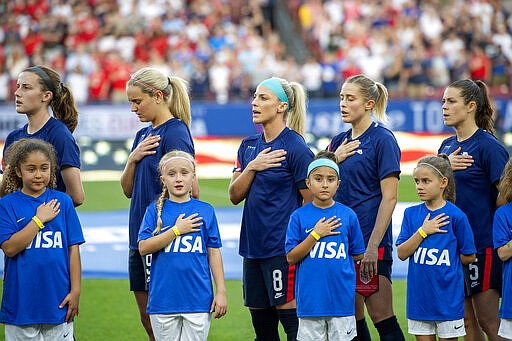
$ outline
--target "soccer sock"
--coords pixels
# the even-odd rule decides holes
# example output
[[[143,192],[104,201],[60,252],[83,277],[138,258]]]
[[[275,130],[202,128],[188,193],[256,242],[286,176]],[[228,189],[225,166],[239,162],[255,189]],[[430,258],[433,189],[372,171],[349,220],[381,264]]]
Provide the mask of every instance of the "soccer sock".
[[[364,317],[362,320],[357,320],[356,322],[357,332],[357,336],[352,340],[355,341],[371,341],[371,338],[368,326]]]
[[[279,321],[277,312],[274,306],[266,309],[250,309],[252,320],[253,327],[256,335],[255,341],[279,341],[279,336],[278,327]]]
[[[295,308],[291,309],[277,309],[277,313],[280,321],[283,326],[284,330],[287,335],[287,341],[296,341],[298,329],[298,320]]]
[[[379,322],[375,324],[375,326],[379,334],[381,341],[405,341],[405,339],[402,331],[395,316],[389,318]]]

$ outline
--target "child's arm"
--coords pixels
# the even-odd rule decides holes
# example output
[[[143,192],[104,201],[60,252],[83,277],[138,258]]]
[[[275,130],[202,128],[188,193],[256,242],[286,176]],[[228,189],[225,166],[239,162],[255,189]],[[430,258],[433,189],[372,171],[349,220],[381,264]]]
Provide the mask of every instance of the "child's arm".
[[[512,256],[512,240],[510,240],[510,241],[498,248],[497,249],[497,253],[499,257],[502,261],[506,261],[510,259]]]
[[[35,216],[37,218],[31,219],[29,221],[21,230],[15,233],[7,240],[2,243],[1,247],[7,257],[13,257],[27,248],[40,230],[41,229],[35,221],[38,217],[40,221],[43,225],[56,217],[60,211],[60,204],[55,198],[50,201],[42,204],[37,208]]]
[[[286,257],[289,264],[295,264],[299,262],[310,252],[312,248],[319,239],[326,236],[338,234],[341,233],[332,231],[341,226],[340,219],[335,216],[328,219],[322,218],[316,223],[311,233],[299,244],[287,253]]]
[[[460,254],[460,258],[461,262],[463,265],[467,265],[476,261],[476,254],[474,254],[466,255]]]
[[[438,215],[431,220],[429,220],[430,216],[430,213],[428,213],[422,225],[408,240],[401,244],[397,248],[397,253],[400,260],[405,260],[413,254],[425,238],[429,235],[437,233],[446,233],[446,230],[441,230],[441,226],[442,227],[449,224],[449,217],[442,213]],[[421,233],[426,234],[423,237]]]
[[[60,309],[67,305],[68,307],[66,318],[66,322],[72,322],[75,316],[78,316],[79,312],[79,298],[81,291],[81,262],[80,258],[79,245],[75,244],[76,245],[72,245],[68,248],[70,264],[70,283],[71,289],[68,295],[64,299],[59,306]]]
[[[224,278],[224,273],[221,253],[219,248],[215,248],[207,247],[209,264],[214,279],[216,292],[210,309],[210,313],[215,312],[214,318],[219,318],[223,316],[227,313],[227,305],[226,290]]]
[[[364,254],[361,254],[357,255],[353,255],[352,257],[355,263],[356,262],[362,260],[364,258]]]
[[[139,247],[139,253],[143,256],[153,253],[169,245],[174,239],[180,235],[192,232],[198,232],[201,230],[197,228],[203,224],[202,217],[198,217],[197,212],[184,219],[185,214],[180,214],[175,223],[175,225],[164,232],[144,240],[140,240],[138,245]]]

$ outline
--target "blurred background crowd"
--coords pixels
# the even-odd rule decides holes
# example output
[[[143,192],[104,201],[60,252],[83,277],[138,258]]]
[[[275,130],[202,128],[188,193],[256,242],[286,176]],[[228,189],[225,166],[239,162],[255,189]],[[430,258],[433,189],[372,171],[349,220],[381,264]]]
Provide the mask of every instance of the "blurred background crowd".
[[[165,73],[179,76],[189,81],[192,99],[215,100],[220,103],[250,97],[254,88],[261,80],[274,75],[301,82],[307,89],[310,97],[336,97],[343,78],[362,72],[386,84],[393,98],[441,98],[444,87],[454,80],[464,78],[481,79],[489,84],[494,97],[509,97],[512,78],[512,1],[481,0],[199,0],[11,0],[0,3],[0,102],[12,101],[17,75],[29,65],[45,64],[60,72],[71,87],[78,103],[126,102],[125,84],[134,70],[149,65],[159,68]]]

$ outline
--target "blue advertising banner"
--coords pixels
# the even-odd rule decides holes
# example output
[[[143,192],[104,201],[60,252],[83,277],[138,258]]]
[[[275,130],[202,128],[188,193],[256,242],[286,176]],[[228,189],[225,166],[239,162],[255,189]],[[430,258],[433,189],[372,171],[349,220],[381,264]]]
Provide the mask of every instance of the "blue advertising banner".
[[[244,136],[251,135],[259,129],[252,124],[251,111],[251,103],[247,101],[222,105],[208,102],[192,102],[192,132],[195,137],[212,136],[224,137],[231,136]],[[128,105],[84,105],[79,107],[80,113],[79,124],[74,136],[79,137],[86,137],[95,140],[101,139],[110,140],[122,140],[133,137],[138,129],[147,124],[140,123],[135,114],[131,113]],[[391,100],[388,105],[389,127],[394,131],[421,133],[451,133],[451,128],[444,127],[441,106],[441,101],[425,101]],[[338,99],[326,99],[324,100],[310,100],[308,104],[307,131],[315,136],[329,138],[348,128],[341,120]],[[26,123],[26,117],[16,113],[13,105],[0,105],[0,140],[4,139],[10,131]],[[499,115],[496,120],[498,131],[507,132],[512,131],[512,100],[496,100],[496,105]]]

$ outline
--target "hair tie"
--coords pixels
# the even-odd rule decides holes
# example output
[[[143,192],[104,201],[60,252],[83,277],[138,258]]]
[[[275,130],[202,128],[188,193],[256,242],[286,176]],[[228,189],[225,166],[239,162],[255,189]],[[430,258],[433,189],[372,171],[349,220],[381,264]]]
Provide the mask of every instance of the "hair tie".
[[[331,168],[335,170],[338,176],[338,180],[340,177],[339,166],[333,160],[323,157],[318,159],[314,160],[309,164],[307,172],[307,177],[309,177],[310,173],[315,169],[319,167],[324,166]]]
[[[436,171],[441,177],[445,177],[445,175],[443,175],[443,174],[438,168],[431,164],[423,162],[421,162],[417,164],[419,165],[417,166],[426,166],[430,167]]]
[[[270,78],[263,81],[258,85],[260,86],[264,86],[268,88],[270,90],[278,97],[281,102],[283,102],[287,103],[287,107],[289,112],[290,110],[290,104],[287,96],[281,83],[278,79],[274,78]]]

